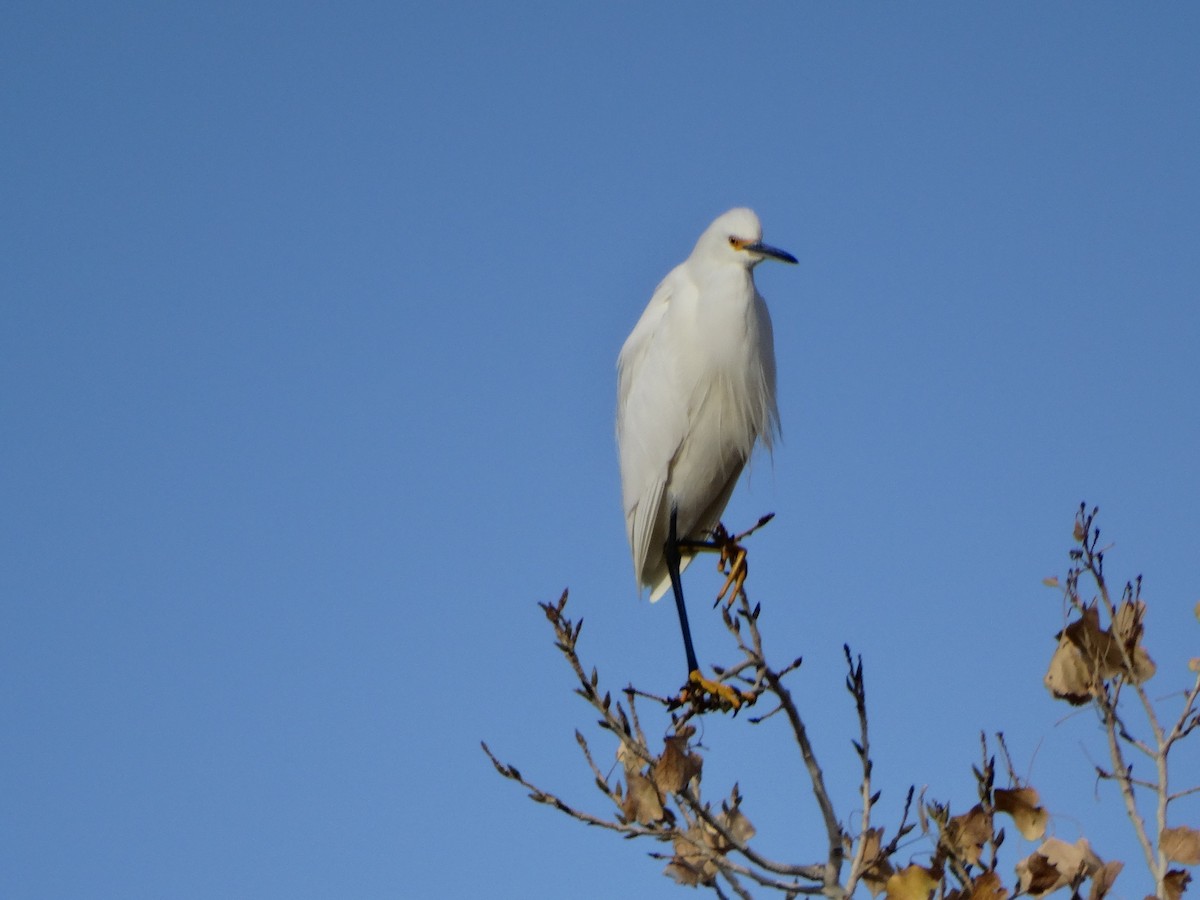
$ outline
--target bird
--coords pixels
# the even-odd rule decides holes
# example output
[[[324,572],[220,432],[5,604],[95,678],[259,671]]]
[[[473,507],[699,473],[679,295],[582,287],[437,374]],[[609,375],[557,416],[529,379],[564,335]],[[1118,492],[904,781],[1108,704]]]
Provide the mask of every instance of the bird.
[[[749,208],[734,208],[717,217],[701,234],[690,255],[660,282],[618,355],[616,431],[626,529],[639,591],[649,587],[652,603],[672,588],[680,621],[691,682],[702,681],[691,638],[680,577],[699,549],[707,546],[757,442],[769,450],[779,433],[773,329],[768,309],[753,280],[753,268],[768,258],[796,265],[795,256],[763,243],[759,217]]]

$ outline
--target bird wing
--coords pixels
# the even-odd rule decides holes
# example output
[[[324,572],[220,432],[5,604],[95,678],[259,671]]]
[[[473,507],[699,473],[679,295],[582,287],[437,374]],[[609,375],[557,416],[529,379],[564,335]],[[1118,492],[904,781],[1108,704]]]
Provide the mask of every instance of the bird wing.
[[[659,284],[646,308],[623,347],[618,362],[618,394],[617,431],[627,532],[639,584],[653,586],[652,599],[661,595],[670,581],[663,581],[666,571],[662,548],[666,540],[670,513],[665,490],[672,461],[686,436],[689,386],[681,384],[674,358],[679,349],[668,337],[663,325],[673,299],[696,287],[676,269]]]

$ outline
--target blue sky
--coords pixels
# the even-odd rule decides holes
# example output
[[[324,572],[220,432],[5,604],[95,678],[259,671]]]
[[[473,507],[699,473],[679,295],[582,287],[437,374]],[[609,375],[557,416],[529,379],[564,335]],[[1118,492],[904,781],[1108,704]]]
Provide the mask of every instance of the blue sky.
[[[1110,790],[1095,792],[1088,761],[1103,752],[1092,721],[1050,701],[1040,683],[1062,607],[1040,579],[1065,570],[1072,514],[1081,500],[1100,505],[1115,578],[1143,573],[1161,693],[1182,686],[1200,631],[1190,611],[1200,593],[1198,374],[1200,253],[1200,10],[1184,4],[520,4],[9,4],[0,15],[0,227],[6,250],[0,263],[0,582],[1,894],[8,897],[677,897],[644,849],[568,822],[496,777],[478,741],[574,802],[601,810],[571,735],[593,719],[574,696],[536,604],[570,586],[587,656],[612,682],[668,691],[682,679],[683,654],[671,605],[638,602],[623,532],[612,428],[616,354],[654,287],[715,215],[736,204],[757,209],[768,240],[802,261],[758,271],[775,323],[784,442],[741,486],[725,518],[743,527],[770,509],[778,518],[754,540],[751,588],[777,659],[807,658],[794,682],[844,817],[853,809],[852,713],[842,690],[841,643],[865,655],[885,819],[913,781],[965,809],[980,729],[1002,730],[1069,841],[1084,830],[1102,856],[1127,859],[1123,897],[1148,892]],[[708,732],[707,789],[719,795],[738,777],[767,850],[804,861],[820,852],[818,823],[783,733],[713,721]],[[699,656],[716,662],[722,634],[701,600],[718,585],[700,564],[687,573]],[[1179,779],[1200,781],[1193,752]]]

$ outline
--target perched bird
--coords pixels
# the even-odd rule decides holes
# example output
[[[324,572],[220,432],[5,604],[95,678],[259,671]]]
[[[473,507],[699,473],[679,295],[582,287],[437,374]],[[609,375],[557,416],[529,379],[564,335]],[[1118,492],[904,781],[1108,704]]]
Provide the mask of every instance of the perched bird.
[[[760,221],[752,210],[738,207],[719,216],[701,235],[689,257],[662,280],[620,352],[618,367],[617,435],[627,533],[639,586],[650,587],[652,602],[673,588],[685,644],[690,679],[700,678],[687,620],[680,578],[699,546],[709,541],[757,440],[769,449],[778,429],[773,332],[768,310],[753,281],[753,268],[768,257],[795,264],[794,256],[763,243]]]

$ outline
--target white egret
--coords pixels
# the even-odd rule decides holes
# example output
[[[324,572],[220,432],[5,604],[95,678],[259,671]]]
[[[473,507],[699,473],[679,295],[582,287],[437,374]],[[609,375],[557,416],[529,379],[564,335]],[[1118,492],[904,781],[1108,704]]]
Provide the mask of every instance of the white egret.
[[[673,588],[689,666],[689,681],[702,681],[691,640],[680,577],[701,545],[708,543],[757,440],[769,449],[778,429],[773,332],[768,310],[753,281],[753,268],[768,257],[795,264],[794,256],[763,243],[760,221],[752,210],[737,207],[721,215],[702,233],[690,256],[661,281],[619,354],[617,429],[626,528],[639,587],[650,587],[652,602]]]

